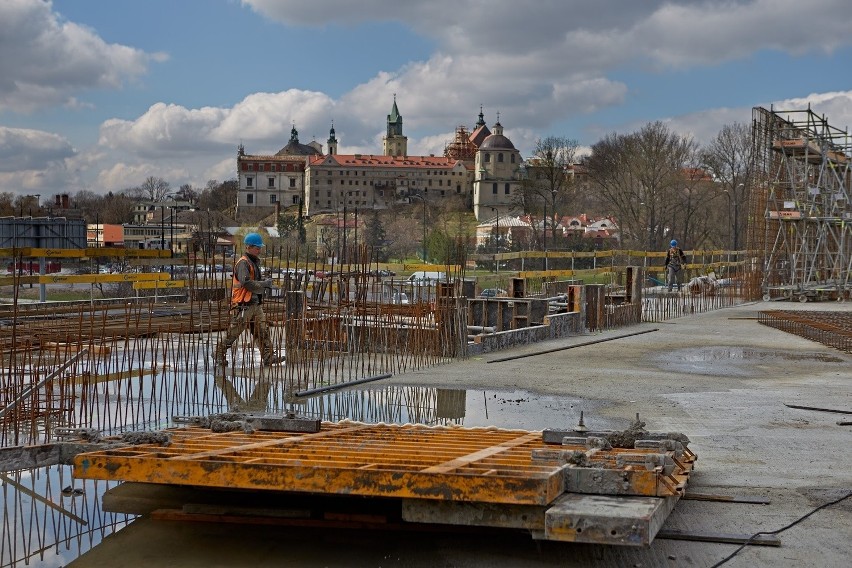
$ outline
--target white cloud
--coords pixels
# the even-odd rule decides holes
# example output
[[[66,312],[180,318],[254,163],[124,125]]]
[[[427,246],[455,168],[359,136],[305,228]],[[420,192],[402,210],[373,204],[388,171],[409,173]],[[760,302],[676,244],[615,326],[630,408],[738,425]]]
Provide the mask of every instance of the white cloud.
[[[803,111],[809,108],[818,116],[824,117],[830,127],[835,129],[849,131],[848,125],[852,122],[852,90],[839,92],[813,93],[804,97],[762,102],[755,105],[777,112],[783,117],[786,111]],[[700,144],[706,144],[714,138],[724,125],[736,122],[751,124],[753,107],[724,107],[703,110],[663,119],[674,131],[686,136],[690,136]],[[630,132],[640,129],[647,122],[634,122],[615,129],[619,132]],[[848,145],[848,141],[838,140]],[[607,132],[600,132],[600,137]],[[804,118],[800,115],[796,119]],[[814,127],[820,129],[820,125]]]
[[[449,0],[398,3],[376,0],[353,3],[347,0],[316,0],[310,10],[303,10],[300,0],[242,0],[243,4],[270,19],[287,24],[321,26],[332,24],[346,26],[375,21],[398,22],[439,43],[441,51],[455,57],[486,53],[504,56],[524,52],[549,56],[548,61],[569,61],[580,68],[589,59],[603,72],[639,58],[663,65],[711,64],[745,56],[759,49],[776,49],[796,55],[813,51],[828,52],[850,43],[848,32],[852,18],[846,0],[687,0],[608,1],[605,6],[585,0],[539,0],[525,7],[512,0],[469,1]]]
[[[409,141],[409,153],[440,154],[458,124],[472,127],[481,104],[489,127],[499,117],[515,145],[527,156],[537,139],[560,122],[621,105],[631,96],[629,86],[611,75],[638,66],[655,69],[716,65],[769,49],[797,54],[829,52],[850,43],[850,13],[844,0],[776,0],[612,1],[603,10],[598,3],[569,0],[538,0],[530,7],[506,0],[435,0],[431,2],[391,3],[386,0],[316,0],[309,11],[297,0],[242,0],[242,4],[270,19],[285,24],[341,27],[391,20],[434,42],[437,49],[428,57],[393,70],[378,72],[334,99],[322,92],[294,88],[249,94],[231,106],[186,106],[169,101],[156,102],[138,116],[106,119],[100,126],[98,144],[78,152],[60,135],[40,132],[35,139],[0,134],[0,187],[72,186],[96,178],[95,191],[118,190],[141,183],[149,175],[165,178],[175,187],[187,182],[200,187],[209,179],[233,179],[237,145],[243,143],[250,154],[274,153],[287,143],[294,123],[304,144],[316,137],[323,145],[333,119],[342,153],[380,153],[386,118],[396,92]],[[165,56],[103,41],[92,30],[62,19],[48,0],[1,0],[0,9],[0,111],[24,112],[55,104],[74,109],[91,107],[80,95],[88,89],[116,89],[146,72],[148,64]],[[724,123],[750,121],[751,108],[715,108],[665,119],[672,127],[701,141],[710,140]],[[816,94],[783,102],[800,109],[810,101],[836,126],[846,127],[852,116],[850,92]],[[619,131],[637,129],[655,116],[622,126]]]
[[[82,104],[72,95],[93,88],[117,89],[126,81],[144,74],[150,61],[165,58],[162,54],[151,55],[127,46],[106,43],[90,29],[62,19],[53,9],[52,2],[41,0],[3,0],[0,4],[0,76],[0,111],[31,112],[44,107],[59,105],[77,107]]]

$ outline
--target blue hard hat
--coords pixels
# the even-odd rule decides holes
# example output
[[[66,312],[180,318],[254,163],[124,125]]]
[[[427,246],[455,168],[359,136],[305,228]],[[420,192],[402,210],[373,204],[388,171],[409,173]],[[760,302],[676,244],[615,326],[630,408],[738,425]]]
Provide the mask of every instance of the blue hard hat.
[[[262,247],[264,246],[262,238],[260,234],[253,232],[249,233],[245,236],[244,243],[247,246],[253,246]]]
[[[673,248],[674,247],[678,245],[678,241],[676,240],[671,240],[670,244]]]

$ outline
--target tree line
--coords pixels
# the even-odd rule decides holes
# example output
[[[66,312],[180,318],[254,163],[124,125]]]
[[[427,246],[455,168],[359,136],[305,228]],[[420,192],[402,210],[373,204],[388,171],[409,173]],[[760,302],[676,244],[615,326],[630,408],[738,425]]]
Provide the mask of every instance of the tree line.
[[[591,246],[581,238],[559,238],[556,223],[565,215],[613,216],[619,227],[621,248],[663,250],[674,237],[686,248],[727,248],[738,250],[744,246],[752,169],[752,148],[750,126],[740,123],[726,125],[703,147],[687,136],[676,133],[663,122],[652,122],[633,132],[608,134],[592,146],[589,155],[578,157],[579,143],[567,137],[549,137],[537,140],[532,156],[523,163],[521,191],[513,197],[511,215],[527,215],[534,228],[527,242],[514,242],[510,248],[583,250]],[[401,205],[386,211],[361,211],[359,242],[373,249],[376,260],[399,259],[425,255],[430,262],[455,262],[461,250],[473,251],[471,246],[477,222],[472,218],[470,199],[461,197],[439,204],[423,201],[423,206]],[[196,210],[228,214],[236,207],[238,180],[209,180],[203,189],[182,184],[176,191],[162,178],[150,176],[141,185],[103,194],[84,189],[70,196],[71,208],[88,223],[132,223],[134,208],[141,201],[157,203],[175,199],[189,202]],[[355,245],[354,235],[341,239],[340,230],[313,226],[308,236],[302,211],[296,206],[283,210],[277,222],[282,244],[304,250],[304,255],[337,256],[342,242]],[[53,214],[53,202],[40,196],[0,193],[0,215],[8,216]]]

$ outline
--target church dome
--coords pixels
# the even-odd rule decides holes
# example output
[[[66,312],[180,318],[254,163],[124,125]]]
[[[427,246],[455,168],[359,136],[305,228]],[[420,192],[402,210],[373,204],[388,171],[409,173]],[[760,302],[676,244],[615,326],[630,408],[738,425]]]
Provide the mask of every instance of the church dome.
[[[485,150],[483,149],[495,150],[499,149],[508,150],[515,150],[513,143],[505,136],[501,134],[492,134],[485,138],[479,148]]]
[[[279,156],[309,155],[319,155],[320,153],[317,149],[312,146],[300,143],[296,141],[292,141],[274,155]]]

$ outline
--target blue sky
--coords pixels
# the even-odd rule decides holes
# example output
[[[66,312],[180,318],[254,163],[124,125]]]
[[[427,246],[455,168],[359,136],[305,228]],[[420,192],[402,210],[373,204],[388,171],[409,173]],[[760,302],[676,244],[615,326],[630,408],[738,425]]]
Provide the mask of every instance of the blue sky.
[[[852,13],[844,0],[601,1],[533,0],[525,4],[506,0],[436,0],[426,3],[332,0],[273,0],[3,0],[0,4],[0,191],[47,196],[84,189],[98,193],[138,186],[150,175],[165,178],[175,189],[185,182],[201,188],[209,181],[234,178],[236,147],[242,142],[249,153],[273,153],[285,145],[294,122],[303,143],[315,139],[324,144],[333,119],[342,153],[380,153],[386,118],[396,93],[411,154],[441,153],[457,125],[473,126],[481,105],[489,127],[500,117],[506,133],[527,157],[538,138],[553,135],[569,137],[588,147],[606,133],[631,131],[658,119],[701,143],[709,141],[725,123],[750,121],[753,106],[799,109],[809,104],[840,129],[852,124]]]

